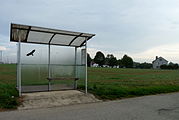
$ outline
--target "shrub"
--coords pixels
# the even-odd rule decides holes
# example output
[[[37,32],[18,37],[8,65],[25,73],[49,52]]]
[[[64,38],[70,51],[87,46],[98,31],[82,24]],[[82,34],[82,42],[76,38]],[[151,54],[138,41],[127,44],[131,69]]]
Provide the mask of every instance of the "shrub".
[[[18,96],[18,92],[15,87],[12,86],[7,84],[1,84],[0,87],[0,108],[16,108],[17,104],[18,106],[18,100],[17,102]]]

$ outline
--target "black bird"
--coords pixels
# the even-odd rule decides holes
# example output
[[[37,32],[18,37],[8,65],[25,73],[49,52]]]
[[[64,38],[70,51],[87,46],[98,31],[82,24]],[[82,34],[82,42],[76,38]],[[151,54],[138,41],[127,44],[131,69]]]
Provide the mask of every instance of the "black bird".
[[[25,56],[29,56],[32,55],[32,57],[35,51],[35,49],[33,50]]]

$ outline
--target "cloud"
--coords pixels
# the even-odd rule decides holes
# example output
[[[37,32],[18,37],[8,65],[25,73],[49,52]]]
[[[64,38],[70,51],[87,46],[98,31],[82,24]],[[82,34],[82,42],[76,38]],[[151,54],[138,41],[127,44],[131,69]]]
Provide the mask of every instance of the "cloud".
[[[105,55],[111,53],[115,55],[119,59],[125,54],[126,54],[134,58],[135,61],[139,61],[143,62],[146,61],[151,62],[156,55],[165,57],[171,61],[178,61],[178,50],[175,45],[179,44],[178,40],[179,36],[178,32],[179,28],[179,15],[178,17],[179,10],[179,6],[178,8],[179,1],[175,0],[146,0],[148,1],[136,0],[129,1],[123,0],[104,0],[103,2],[94,0],[76,0],[78,1],[70,0],[53,0],[49,1],[41,0],[32,0],[28,1],[20,0],[7,0],[1,1],[0,8],[0,15],[3,16],[0,20],[0,27],[1,25],[0,34],[0,46],[4,46],[8,52],[10,49],[15,55],[16,45],[9,42],[9,32],[10,22],[53,28],[87,32],[91,33],[95,33],[96,35],[93,39],[89,41],[89,52],[93,58],[95,54],[98,50],[103,51]],[[175,43],[177,44],[170,44]]]
[[[135,62],[150,62],[150,63],[154,60],[156,56],[160,56],[165,58],[166,59],[171,62],[178,63],[179,63],[179,43],[177,44],[168,44],[155,47],[149,49],[141,52],[136,52],[136,53],[125,51],[109,51],[101,49],[92,48],[88,48],[88,54],[89,52],[91,56],[93,59],[97,51],[102,51],[105,55],[106,56],[108,54],[112,54],[118,58],[119,59],[121,59],[122,58],[124,54],[126,54],[131,57],[132,57]]]
[[[133,55],[135,59],[139,61],[145,61],[150,62],[154,60],[155,58],[155,56],[161,56],[168,60],[168,61],[175,62],[179,63],[179,44],[166,44],[168,45],[163,45],[152,48],[142,52],[132,54],[132,57]]]

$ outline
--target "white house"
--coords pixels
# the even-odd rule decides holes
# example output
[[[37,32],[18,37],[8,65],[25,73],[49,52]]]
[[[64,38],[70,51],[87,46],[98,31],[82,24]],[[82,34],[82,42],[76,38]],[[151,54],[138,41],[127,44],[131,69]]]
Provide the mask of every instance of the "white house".
[[[167,65],[168,63],[168,61],[162,57],[160,57],[156,56],[156,59],[152,62],[154,70],[155,69],[159,69],[161,65]]]
[[[99,67],[99,65],[95,63],[90,66],[92,67]]]

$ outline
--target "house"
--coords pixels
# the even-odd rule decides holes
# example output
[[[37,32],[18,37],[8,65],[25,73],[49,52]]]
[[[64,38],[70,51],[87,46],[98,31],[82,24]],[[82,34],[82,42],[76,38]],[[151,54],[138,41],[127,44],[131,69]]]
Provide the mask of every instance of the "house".
[[[98,67],[100,66],[93,61],[91,61],[90,66],[93,67]]]
[[[167,65],[168,63],[168,61],[162,57],[160,57],[156,56],[156,58],[152,63],[154,69],[160,69],[160,66],[163,65]]]
[[[99,65],[95,63],[90,67],[99,67]]]

